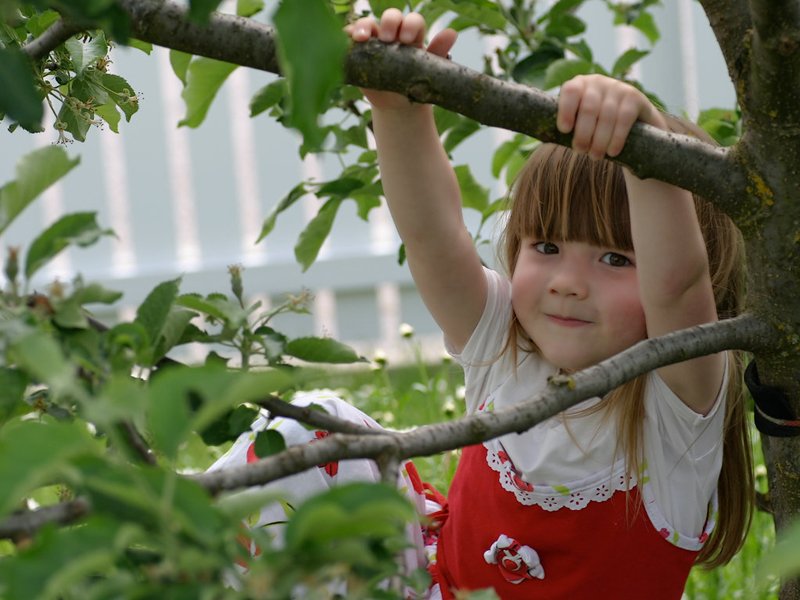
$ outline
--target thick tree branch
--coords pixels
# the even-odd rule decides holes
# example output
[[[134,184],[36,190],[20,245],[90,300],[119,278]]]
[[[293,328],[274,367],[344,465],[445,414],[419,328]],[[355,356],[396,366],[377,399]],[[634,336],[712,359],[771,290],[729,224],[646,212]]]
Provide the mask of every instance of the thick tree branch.
[[[523,85],[501,81],[410,47],[387,46],[376,41],[353,46],[346,64],[346,82],[355,85],[399,92],[421,102],[430,102],[460,113],[484,124],[527,134],[546,141],[569,145],[570,137],[559,133],[555,127],[556,102],[550,95]],[[218,13],[213,14],[208,25],[202,26],[187,20],[186,9],[169,0],[120,0],[120,4],[131,16],[132,33],[137,38],[154,44],[253,68],[279,73],[274,32],[270,27],[252,20]],[[694,191],[717,203],[721,209],[733,215],[747,214],[758,207],[742,206],[748,199],[748,181],[744,170],[727,152],[681,136],[666,134],[644,125],[636,125],[618,162],[628,166],[640,177],[654,177]]]
[[[250,465],[196,475],[194,479],[213,493],[228,490],[261,485],[332,460],[363,458],[377,459],[392,454],[400,459],[429,455],[477,443],[509,433],[526,431],[536,424],[586,399],[602,395],[636,376],[665,365],[729,349],[744,349],[757,350],[769,344],[774,332],[751,314],[734,319],[695,327],[641,342],[614,357],[574,375],[554,379],[545,391],[523,404],[500,411],[472,415],[456,421],[421,427],[406,433],[384,433],[367,437],[337,434],[308,445],[293,447],[279,454]]]
[[[25,512],[14,514],[0,523],[0,539],[9,539],[16,540],[33,536],[40,528],[49,523],[68,524],[76,521],[90,512],[90,504],[86,498],[78,498],[74,500]]]
[[[23,46],[21,51],[33,60],[35,60],[43,57],[74,35],[86,29],[86,27],[67,20],[61,19],[52,24],[44,33]]]
[[[797,109],[796,92],[800,87],[800,5],[794,0],[750,0],[754,29],[752,45],[751,71],[747,91],[740,100],[743,106],[763,125],[770,125],[778,131],[789,133],[796,139],[796,129],[800,123]]]
[[[743,81],[749,64],[750,38],[752,24],[747,0],[699,0],[702,5],[723,55],[730,78],[734,83]]]

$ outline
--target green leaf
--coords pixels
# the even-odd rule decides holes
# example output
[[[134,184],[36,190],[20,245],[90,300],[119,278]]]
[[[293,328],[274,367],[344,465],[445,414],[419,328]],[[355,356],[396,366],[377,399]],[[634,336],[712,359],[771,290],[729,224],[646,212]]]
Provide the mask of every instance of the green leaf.
[[[270,429],[257,432],[254,448],[256,456],[263,458],[279,453],[286,449],[286,443],[283,436],[277,430]]]
[[[226,442],[235,441],[241,434],[250,429],[251,424],[255,421],[259,414],[257,410],[244,406],[240,406],[227,413],[199,432],[203,442],[207,445],[220,445]]]
[[[94,33],[92,38],[85,42],[81,39],[73,36],[66,41],[64,45],[68,51],[72,62],[73,69],[79,76],[85,72],[88,68],[94,66],[98,59],[103,58],[108,52],[108,47],[105,36],[102,32]]]
[[[71,134],[75,140],[84,142],[93,118],[93,113],[90,111],[73,107],[70,103],[65,102],[59,111],[57,118],[59,128]]]
[[[578,75],[596,72],[593,64],[583,60],[577,59],[563,59],[557,60],[550,64],[546,70],[545,76],[544,89],[550,89],[558,86]]]
[[[82,247],[91,246],[104,235],[114,235],[110,229],[101,229],[96,222],[96,213],[91,212],[67,214],[60,218],[37,237],[31,244],[26,256],[25,269],[25,275],[29,280],[35,272],[64,249],[73,244]]]
[[[207,23],[212,12],[214,12],[222,2],[222,0],[190,0],[189,18],[199,23]]]
[[[477,131],[481,129],[480,123],[471,119],[465,118],[461,118],[456,125],[449,130],[444,140],[444,148],[447,153],[451,153],[458,145]]]
[[[148,55],[152,54],[153,46],[151,43],[140,40],[133,38],[129,38],[127,41],[127,45],[132,48],[138,49]]]
[[[178,294],[181,278],[163,282],[153,289],[138,308],[134,323],[140,325],[146,333],[151,344],[155,346],[161,338],[162,332]],[[141,357],[148,364],[152,363],[154,356]],[[156,351],[153,346],[151,352]]]
[[[331,230],[337,212],[343,200],[340,196],[329,200],[320,208],[317,214],[307,225],[299,237],[294,250],[296,258],[302,267],[303,271],[307,270],[315,260],[321,247]]]
[[[660,38],[660,33],[654,18],[651,13],[642,11],[638,16],[631,24],[634,27],[643,33],[647,37],[651,44],[655,44]]]
[[[547,18],[553,19],[552,18],[573,12],[583,4],[585,0],[558,0],[550,9],[547,14],[542,17],[541,21]]]
[[[34,489],[57,479],[57,474],[63,474],[67,466],[75,457],[96,454],[97,446],[90,437],[83,422],[63,423],[44,418],[39,420],[13,421],[5,425],[0,431],[0,480],[4,482],[0,489],[0,515],[4,515],[18,507],[22,499]]]
[[[262,225],[262,228],[256,243],[260,242],[271,232],[275,225],[277,217],[280,213],[286,210],[294,204],[308,192],[305,182],[301,182],[290,191],[274,208],[267,217]]]
[[[252,98],[250,104],[250,116],[253,117],[265,111],[281,101],[288,92],[287,84],[285,79],[279,79],[268,84],[259,90]]]
[[[564,58],[564,53],[563,49],[548,42],[542,44],[533,52],[514,67],[512,71],[512,77],[517,81],[538,88],[543,88],[546,76],[546,72],[549,65],[555,61]]]
[[[488,204],[489,200],[489,190],[480,185],[474,178],[469,167],[466,165],[455,166],[455,171],[461,192],[462,200],[462,205],[467,208],[471,208],[482,212]]]
[[[583,20],[570,13],[564,13],[550,19],[545,31],[547,35],[560,39],[565,40],[570,37],[583,33],[586,29],[586,25]]]
[[[179,122],[179,126],[188,126],[194,128],[198,127],[204,120],[209,108],[221,86],[227,78],[235,69],[236,65],[204,57],[198,57],[191,61],[188,67],[185,87],[182,93],[187,109],[186,117]]]
[[[138,111],[139,107],[138,97],[130,84],[123,78],[117,75],[105,73],[101,76],[100,83],[110,94],[112,101],[124,112],[127,122],[130,122],[131,116]]]
[[[300,2],[293,0],[283,0],[274,16],[279,51],[278,56],[281,68],[288,81],[290,93],[290,109],[288,124],[302,132],[306,146],[316,148],[323,142],[324,134],[317,122],[317,117],[325,108],[332,93],[343,81],[343,65],[349,42],[340,22],[335,16],[326,0],[307,0]],[[309,43],[309,33],[313,34],[314,43]]]
[[[179,448],[185,441],[191,431],[203,431],[237,405],[257,400],[271,393],[281,390],[291,382],[288,375],[278,371],[235,373],[213,365],[207,365],[199,368],[175,367],[166,369],[153,379],[148,406],[148,428],[155,447],[171,460],[175,460]],[[197,412],[191,414],[193,405]]]
[[[92,517],[78,527],[60,529],[50,526],[37,533],[32,544],[13,556],[7,556],[0,563],[0,579],[4,584],[5,598],[34,598],[42,600],[52,600],[72,595],[73,591],[82,590],[85,594],[87,582],[99,573],[114,573],[114,564],[124,543],[118,538],[130,537],[130,532],[110,519]]]
[[[498,178],[512,155],[520,150],[524,140],[524,136],[517,134],[513,138],[502,143],[496,149],[492,159],[491,170],[493,177]]]
[[[194,312],[173,306],[169,312],[166,320],[162,328],[160,337],[155,347],[155,352],[153,356],[154,361],[159,360],[176,345],[180,343],[183,337],[185,331],[191,320],[196,316]]]
[[[60,19],[59,13],[53,10],[46,10],[40,13],[32,15],[27,21],[25,25],[27,30],[35,37],[38,37],[54,23]]]
[[[187,83],[187,73],[189,65],[192,61],[193,55],[176,50],[170,50],[169,55],[170,63],[174,73],[185,86]]]
[[[244,17],[250,17],[262,11],[265,5],[264,0],[237,0],[236,11],[236,15]]]
[[[617,77],[625,75],[634,64],[649,54],[650,52],[646,50],[641,50],[634,48],[630,48],[617,58],[611,70],[611,75]]]
[[[16,179],[0,188],[0,234],[4,231],[25,207],[47,188],[65,175],[80,162],[80,158],[70,159],[63,147],[53,146],[47,146],[27,154],[21,158],[16,167]]]
[[[44,112],[42,99],[36,87],[31,66],[26,57],[19,50],[0,47],[0,113],[4,113],[28,131],[42,131],[41,124]]]
[[[29,382],[27,377],[22,371],[6,367],[0,367],[0,427],[14,412],[17,406],[22,402],[26,388]]]
[[[289,341],[285,348],[285,354],[308,362],[321,363],[346,364],[365,361],[365,359],[357,354],[351,347],[331,338],[317,337],[301,337]]]
[[[117,109],[115,104],[111,103],[107,103],[96,107],[95,111],[96,115],[102,118],[108,125],[110,130],[115,133],[119,133],[119,128],[118,128],[121,117],[119,112]]]
[[[495,29],[504,29],[507,20],[496,3],[488,0],[440,0],[438,4],[443,8],[449,10],[479,26]]]
[[[206,299],[197,294],[186,294],[180,296],[175,303],[181,306],[199,312],[217,319],[230,327],[237,329],[246,321],[247,314],[240,305],[224,296],[218,295],[209,295]]]

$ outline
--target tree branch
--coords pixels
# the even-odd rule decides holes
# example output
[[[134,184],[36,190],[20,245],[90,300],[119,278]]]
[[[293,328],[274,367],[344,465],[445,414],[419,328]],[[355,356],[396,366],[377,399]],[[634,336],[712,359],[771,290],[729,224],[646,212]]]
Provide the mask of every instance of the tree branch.
[[[313,409],[307,406],[296,406],[274,396],[259,401],[258,405],[269,411],[271,417],[279,416],[291,419],[326,430],[331,432],[368,435],[381,433],[380,430],[372,429],[334,416],[322,411]]]
[[[568,145],[571,138],[558,132],[555,126],[556,102],[552,96],[527,86],[499,80],[411,47],[384,44],[373,40],[367,43],[354,45],[347,59],[345,80],[352,85],[399,92],[417,101],[434,103],[485,124],[523,133],[545,141]],[[130,15],[132,32],[136,38],[161,46],[279,74],[274,30],[268,26],[253,20],[219,13],[212,14],[209,24],[201,26],[187,19],[187,9],[170,0],[119,0],[120,4]],[[744,169],[724,150],[681,136],[661,132],[640,123],[632,131],[624,150],[617,159],[640,177],[653,177],[696,192],[714,202],[724,211],[732,215],[747,214],[760,206],[742,206],[751,196],[747,191],[748,181]]]
[[[90,512],[90,504],[86,498],[78,498],[74,500],[25,512],[14,514],[0,524],[0,539],[10,539],[15,540],[32,536],[43,526],[50,523],[68,524],[76,521]]]
[[[72,36],[86,29],[86,27],[64,19],[60,19],[54,23],[38,37],[25,44],[21,49],[30,59],[35,60],[44,57],[57,47],[68,40]]]
[[[747,69],[749,65],[749,40],[751,33],[752,22],[746,0],[699,0],[708,19],[726,63],[729,76],[734,83],[745,80]]]
[[[400,459],[430,455],[480,442],[514,432],[524,432],[540,422],[588,398],[600,396],[641,374],[669,364],[729,349],[758,350],[769,344],[776,332],[752,315],[745,315],[737,318],[699,326],[641,342],[602,363],[570,376],[554,378],[546,390],[520,405],[491,413],[474,414],[456,421],[421,427],[406,433],[385,432],[367,437],[337,434],[311,444],[292,447],[281,453],[249,465],[191,476],[212,493],[264,484],[333,460],[361,458],[379,459],[383,456],[393,455]]]
[[[800,70],[798,66],[798,54],[800,50],[800,5],[794,0],[750,0],[754,28],[750,74],[747,91],[740,100],[760,123],[778,131],[789,133],[795,138],[798,124],[796,92],[800,87]]]

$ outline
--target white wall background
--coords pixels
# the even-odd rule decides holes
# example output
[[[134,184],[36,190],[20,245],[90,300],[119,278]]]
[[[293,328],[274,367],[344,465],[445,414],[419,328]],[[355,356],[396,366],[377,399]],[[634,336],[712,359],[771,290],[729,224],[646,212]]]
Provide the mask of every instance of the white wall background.
[[[315,200],[309,197],[279,218],[277,228],[259,246],[254,244],[263,220],[273,206],[304,176],[323,180],[337,175],[340,166],[327,159],[299,159],[297,138],[264,115],[250,120],[248,105],[251,95],[274,77],[260,72],[237,68],[215,101],[204,124],[197,130],[175,127],[184,114],[180,84],[169,66],[167,50],[156,49],[150,57],[136,50],[116,49],[111,70],[124,75],[141,96],[140,109],[130,124],[121,123],[119,135],[106,130],[91,130],[87,142],[68,146],[69,155],[80,155],[82,164],[35,202],[0,238],[1,247],[27,244],[35,234],[67,212],[97,210],[100,225],[115,229],[118,239],[105,239],[90,250],[68,250],[37,279],[41,290],[55,278],[68,283],[76,272],[125,293],[118,315],[103,315],[106,320],[129,315],[155,284],[183,274],[182,291],[203,293],[228,290],[227,265],[238,263],[245,266],[245,291],[269,303],[306,287],[314,293],[313,316],[288,316],[275,323],[288,334],[330,334],[352,343],[368,355],[378,346],[391,354],[399,345],[398,325],[403,322],[412,324],[434,354],[442,351],[438,333],[417,295],[407,269],[396,264],[397,237],[384,207],[366,224],[355,215],[354,202],[342,205],[330,239],[316,263],[304,274],[294,260],[293,247],[304,224],[315,212]],[[655,11],[662,38],[634,74],[674,112],[695,117],[700,109],[715,106],[731,108],[736,100],[719,51],[700,6],[691,0],[669,0]],[[637,31],[611,27],[611,15],[603,1],[589,1],[581,13],[588,24],[587,40],[600,63],[610,68],[617,56],[629,46],[649,47]],[[12,178],[17,159],[37,146],[54,143],[53,133],[31,135],[19,130],[12,134],[0,128],[0,184]],[[504,132],[485,129],[456,151],[455,163],[469,163],[478,179],[489,186],[490,151],[504,136]],[[464,35],[454,50],[454,60],[480,70],[485,49],[475,37]]]

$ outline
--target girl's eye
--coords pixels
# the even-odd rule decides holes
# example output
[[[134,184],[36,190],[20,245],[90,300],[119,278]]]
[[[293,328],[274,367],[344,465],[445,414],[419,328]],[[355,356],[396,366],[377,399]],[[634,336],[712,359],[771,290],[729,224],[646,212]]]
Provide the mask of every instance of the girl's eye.
[[[621,254],[613,252],[608,252],[601,257],[601,261],[610,266],[615,267],[624,267],[633,265],[632,261],[625,256]]]
[[[533,245],[534,249],[538,252],[542,254],[559,254],[559,249],[557,245],[553,243],[549,242],[538,242]]]

